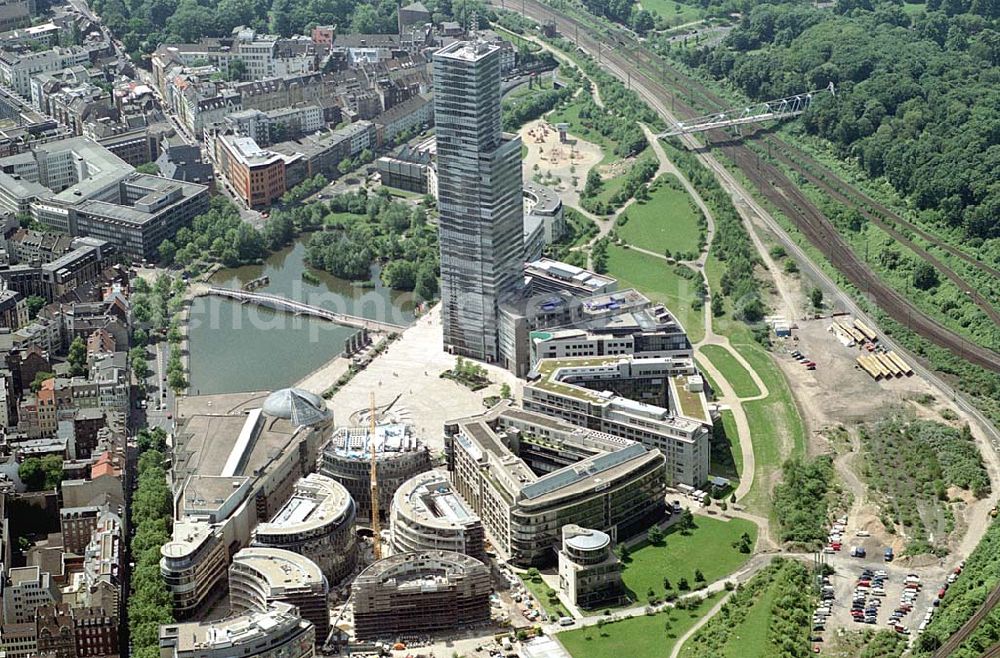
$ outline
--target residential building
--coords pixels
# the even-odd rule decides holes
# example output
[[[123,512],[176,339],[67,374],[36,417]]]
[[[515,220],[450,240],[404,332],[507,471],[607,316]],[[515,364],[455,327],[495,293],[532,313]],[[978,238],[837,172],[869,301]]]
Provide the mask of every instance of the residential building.
[[[492,586],[489,568],[480,561],[470,556],[448,551],[423,551],[397,554],[376,562],[363,571],[352,584],[355,636],[361,640],[387,639],[467,628],[489,623]]]
[[[31,77],[37,74],[57,71],[70,67],[89,64],[91,57],[90,50],[79,46],[61,47],[57,46],[50,49],[36,52],[25,46],[16,50],[0,49],[0,83],[26,99],[31,99]]]
[[[23,28],[31,25],[31,7],[34,3],[30,0],[4,0],[0,5],[0,30],[5,31]]]
[[[432,22],[432,14],[423,3],[418,1],[399,8],[397,13],[398,23],[398,31],[400,35],[404,34],[409,27],[416,26],[421,26],[426,24]]]
[[[63,545],[66,552],[78,555],[83,555],[97,525],[97,519],[101,512],[101,508],[97,506],[87,506],[83,507],[63,507],[60,511],[60,529],[63,539]]]
[[[0,292],[0,328],[4,328],[15,331],[28,323],[28,312],[26,298],[16,290],[6,289]]]
[[[434,115],[433,93],[416,95],[390,108],[374,119],[378,145],[390,143],[401,133],[427,126],[433,125]]]
[[[0,647],[3,651],[5,658],[38,658],[36,627],[35,622],[15,623],[5,621],[0,629]],[[0,16],[4,7],[0,6]]]
[[[211,163],[203,161],[200,147],[183,144],[172,145],[164,142],[160,149],[160,154],[156,161],[161,176],[170,179],[210,186],[214,185],[213,167]]]
[[[7,251],[12,260],[16,263],[36,265],[49,263],[70,252],[73,248],[73,238],[64,234],[20,228],[7,241]]]
[[[87,608],[72,608],[71,613],[74,623],[76,646],[76,657],[81,658],[115,658],[121,655],[120,645],[121,629],[119,625],[120,617],[100,608],[91,607]]]
[[[124,576],[124,531],[120,517],[112,511],[104,510],[98,516],[92,537],[84,552],[84,582],[86,589],[87,606],[104,610],[109,614],[120,615],[122,604],[121,593],[128,584]]]
[[[76,658],[76,644],[73,620],[68,606],[60,604],[42,606],[37,610],[36,629],[36,641],[39,654],[44,655],[50,655],[54,658]]]
[[[522,292],[523,224],[522,182],[519,137],[502,134],[500,123],[500,48],[480,42],[459,42],[446,46],[434,54],[434,93],[437,146],[437,172],[442,312],[444,347],[450,352],[488,362],[501,362],[500,335],[500,304]]]

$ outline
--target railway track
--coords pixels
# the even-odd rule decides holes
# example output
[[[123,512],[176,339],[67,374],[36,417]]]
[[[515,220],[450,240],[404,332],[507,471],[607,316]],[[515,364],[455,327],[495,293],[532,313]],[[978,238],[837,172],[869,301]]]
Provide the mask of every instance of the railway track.
[[[933,658],[946,658],[959,648],[985,617],[1000,601],[1000,583],[994,587],[978,610],[940,647],[933,653]],[[1000,645],[995,645],[986,652],[983,656],[1000,657]]]
[[[767,136],[762,141],[779,146],[809,169],[816,171],[832,187],[845,196],[851,199],[851,205],[865,207],[872,213],[887,221],[911,231],[930,243],[965,262],[970,266],[992,277],[1000,278],[1000,269],[993,267],[970,254],[948,243],[914,223],[904,218],[888,207],[870,197],[862,191],[843,182],[836,173],[803,150],[789,143],[777,139],[772,136]],[[796,168],[802,172],[803,165]]]
[[[891,222],[883,220],[879,215],[853,202],[839,187],[835,187],[818,176],[808,168],[797,167],[794,161],[780,147],[773,155],[781,162],[799,172],[804,178],[836,200],[844,204],[855,208],[870,221],[916,254],[922,259],[930,263],[950,280],[978,306],[990,319],[995,324],[1000,325],[1000,312],[970,284],[947,265],[905,235]],[[996,276],[1000,276],[999,271]]]
[[[971,267],[991,277],[1000,279],[1000,270],[948,243],[916,224],[904,218],[887,206],[873,199],[862,191],[848,184],[828,167],[800,148],[773,135],[763,134],[758,140],[787,153],[791,158],[785,160],[787,166],[812,182],[845,205],[857,209],[881,228],[906,244],[909,248],[930,261],[961,289],[997,324],[1000,314],[982,296],[979,291],[968,283],[948,266],[932,256],[924,249],[916,245],[897,229],[901,227],[918,235],[924,240],[961,260]],[[697,81],[675,72],[666,73],[667,69],[660,68],[662,81],[668,78],[685,89],[684,97],[692,101],[696,94],[704,101],[696,105],[681,101],[687,115],[727,107],[732,103],[721,98],[704,85]],[[630,53],[634,59],[648,67],[648,71],[655,71],[665,63],[662,59],[654,58],[649,52],[633,49]],[[749,137],[757,137],[752,132]],[[672,103],[677,106],[676,98]]]
[[[992,646],[987,651],[982,654],[981,658],[1000,658],[1000,643]]]
[[[803,234],[844,276],[848,281],[897,321],[934,343],[973,363],[1000,373],[1000,354],[971,342],[929,316],[885,282],[855,254],[829,221],[793,183],[775,166],[762,160],[743,143],[731,143],[729,135],[718,131],[704,134],[708,143],[721,148],[771,205],[791,220]],[[560,12],[535,0],[507,3],[503,0],[493,0],[494,4],[517,11],[539,22],[553,22],[561,35],[576,41],[577,45],[619,76],[670,120],[676,120],[668,106],[685,117],[700,114],[689,101],[696,93],[719,107],[725,105],[717,96],[698,82],[680,74],[619,36],[598,38],[592,32],[592,28],[567,12]],[[668,77],[687,90],[687,98],[680,96],[666,85]],[[683,141],[692,149],[701,145],[688,134]],[[652,74],[638,63],[658,69],[658,74]],[[626,56],[617,51],[618,47],[629,51]]]

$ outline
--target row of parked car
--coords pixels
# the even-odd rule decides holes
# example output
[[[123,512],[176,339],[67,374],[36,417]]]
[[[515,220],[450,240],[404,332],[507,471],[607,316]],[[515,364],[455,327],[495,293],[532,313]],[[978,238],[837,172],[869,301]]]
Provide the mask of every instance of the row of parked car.
[[[882,603],[882,597],[886,596],[885,587],[889,575],[883,570],[873,570],[866,568],[861,571],[857,581],[852,600],[851,614],[854,620],[859,623],[873,624],[877,623],[877,615]]]
[[[809,370],[816,370],[816,363],[805,356],[798,350],[795,350],[790,353],[793,358],[798,361],[803,365]]]
[[[931,604],[926,611],[924,618],[918,627],[918,633],[923,633],[926,627],[930,622],[933,617],[935,610],[940,604],[951,584],[953,584],[961,574],[965,564],[964,559],[953,570],[948,576],[937,592]]]
[[[837,521],[833,523],[828,534],[828,540],[827,544],[824,548],[824,552],[829,553],[839,552],[842,548],[843,536],[846,529],[847,520],[847,516],[841,516]]]
[[[824,632],[826,623],[832,612],[835,596],[835,591],[829,576],[823,575],[820,593],[820,602],[813,616],[813,630],[814,634],[811,638],[811,642],[818,643],[823,641],[823,637],[814,633]],[[820,652],[820,644],[813,644],[813,650],[816,654]]]
[[[901,623],[903,618],[911,612],[922,587],[920,577],[916,574],[911,573],[906,576],[904,580],[904,588],[901,594],[899,606],[893,612],[890,616],[888,622],[889,626],[894,629],[897,633],[908,635],[910,630]]]

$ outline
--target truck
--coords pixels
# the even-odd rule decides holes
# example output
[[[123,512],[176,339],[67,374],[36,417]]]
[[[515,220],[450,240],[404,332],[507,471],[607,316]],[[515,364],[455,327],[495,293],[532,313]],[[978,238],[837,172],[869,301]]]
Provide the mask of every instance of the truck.
[[[892,547],[886,547],[884,553],[884,562],[892,562],[894,558],[894,553]]]

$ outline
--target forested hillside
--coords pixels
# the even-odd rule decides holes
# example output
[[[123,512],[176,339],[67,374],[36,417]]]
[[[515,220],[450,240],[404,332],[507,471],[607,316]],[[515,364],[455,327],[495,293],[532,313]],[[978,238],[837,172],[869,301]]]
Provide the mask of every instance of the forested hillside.
[[[799,4],[760,4],[749,10],[719,48],[681,51],[686,62],[718,78],[726,78],[751,98],[768,99],[826,87],[831,80],[837,86],[837,97],[820,97],[803,118],[805,129],[834,143],[842,157],[853,157],[870,177],[884,176],[920,213],[923,220],[978,248],[984,240],[1000,237],[1000,11],[1000,0],[934,0],[917,11],[898,4],[868,0],[838,0],[832,11]]]

